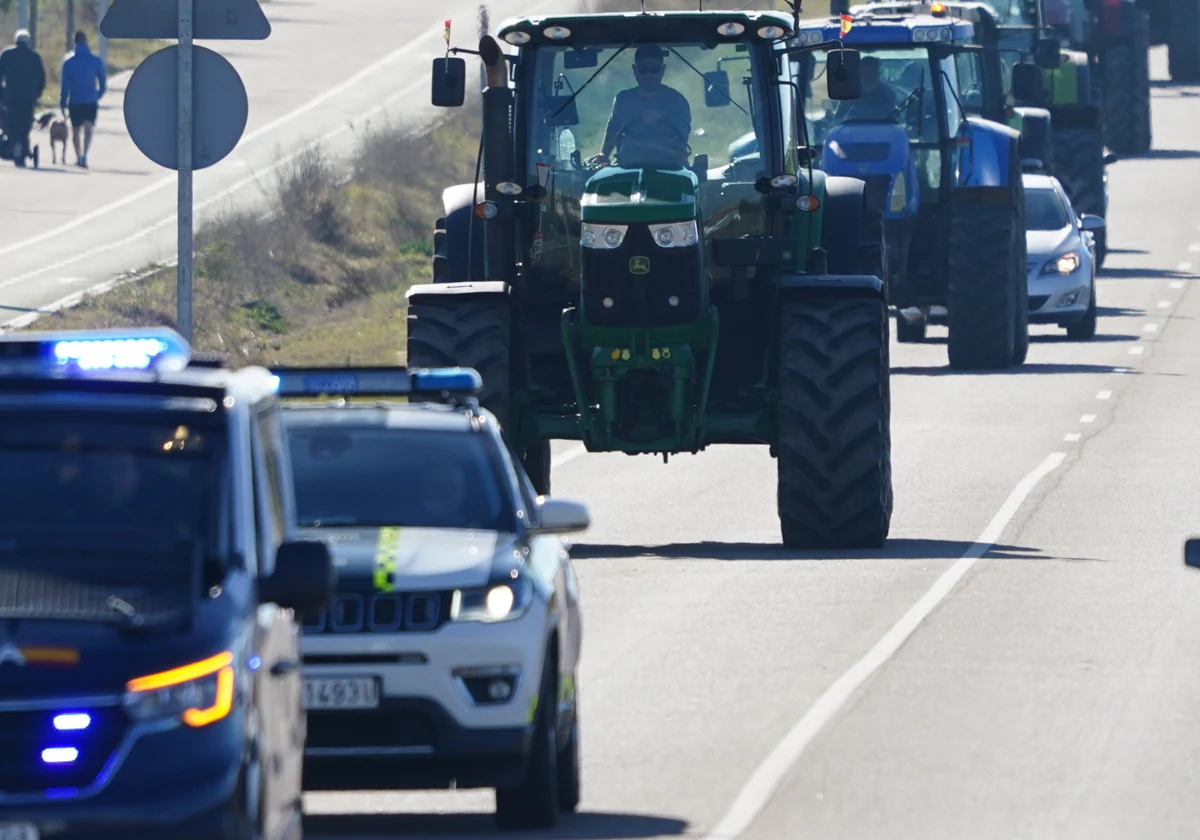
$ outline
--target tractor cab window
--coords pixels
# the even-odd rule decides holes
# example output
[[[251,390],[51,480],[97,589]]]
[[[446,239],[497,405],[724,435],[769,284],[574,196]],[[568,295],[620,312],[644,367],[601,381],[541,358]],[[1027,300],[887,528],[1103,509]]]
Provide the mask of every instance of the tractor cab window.
[[[877,135],[886,144],[887,127],[898,127],[907,138],[920,175],[923,201],[937,201],[942,177],[941,139],[947,123],[946,97],[937,95],[937,87],[946,85],[943,75],[948,61],[934,61],[923,47],[861,48],[862,96],[854,100],[833,101],[828,96],[825,78],[827,68],[825,53],[811,53],[806,60],[802,90],[808,90],[810,103],[806,115],[809,135],[814,146],[823,147],[828,136],[839,127],[860,124],[872,124],[881,127]],[[955,77],[954,68],[949,64],[951,78]],[[957,130],[957,119],[950,124]]]
[[[662,43],[543,46],[526,56],[520,80],[532,94],[522,100],[525,155],[525,184],[543,188],[532,221],[531,270],[544,281],[573,281],[579,272],[580,202],[587,181],[607,165],[634,168],[692,169],[700,182],[701,211],[706,225],[732,202],[733,206],[763,203],[752,184],[759,177],[758,146],[767,125],[761,91],[778,70],[742,44]],[[720,184],[748,185],[746,190],[722,199]],[[765,232],[764,222],[758,221],[757,233]]]
[[[995,12],[1000,26],[1036,26],[1030,4],[1025,0],[983,0]]]
[[[966,114],[970,116],[982,116],[984,108],[984,92],[985,88],[981,56],[978,52],[961,52],[954,57],[960,86],[960,94]]]

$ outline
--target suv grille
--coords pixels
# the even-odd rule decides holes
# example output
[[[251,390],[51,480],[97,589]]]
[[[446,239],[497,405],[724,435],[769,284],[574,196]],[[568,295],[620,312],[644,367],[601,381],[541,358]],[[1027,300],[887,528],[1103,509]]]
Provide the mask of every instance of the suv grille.
[[[128,719],[119,707],[86,710],[91,719],[87,729],[71,731],[57,731],[53,722],[56,716],[72,710],[0,711],[0,792],[8,794],[34,794],[53,789],[86,787],[95,780],[120,744],[128,727]],[[52,764],[43,761],[42,752],[50,748],[73,748],[79,752],[74,761]]]
[[[452,591],[434,591],[406,593],[374,593],[365,595],[356,593],[337,593],[328,610],[306,618],[303,624],[305,634],[376,632],[428,632],[438,629],[449,619]]]

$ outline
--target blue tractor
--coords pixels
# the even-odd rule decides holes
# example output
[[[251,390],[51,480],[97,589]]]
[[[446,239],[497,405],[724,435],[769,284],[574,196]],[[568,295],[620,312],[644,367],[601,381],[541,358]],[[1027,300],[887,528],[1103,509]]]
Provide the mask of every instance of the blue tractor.
[[[800,22],[794,41],[797,46],[831,45],[800,53],[795,80],[811,110],[806,115],[812,156],[829,175],[846,175],[865,180],[869,206],[883,214],[888,255],[888,296],[897,313],[897,338],[904,343],[923,340],[927,322],[947,324],[949,365],[956,369],[1000,369],[1024,363],[1029,347],[1023,183],[1019,132],[1003,124],[971,115],[960,90],[958,57],[976,47],[972,22],[935,16],[868,13],[850,20],[842,16]],[[827,55],[843,45],[861,52],[862,96],[856,101],[836,102],[826,95]]]

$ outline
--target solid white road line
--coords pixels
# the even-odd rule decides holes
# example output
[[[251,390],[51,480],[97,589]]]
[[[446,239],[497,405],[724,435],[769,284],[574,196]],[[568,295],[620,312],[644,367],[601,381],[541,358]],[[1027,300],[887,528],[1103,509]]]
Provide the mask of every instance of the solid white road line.
[[[980,557],[988,551],[1040,481],[1062,463],[1066,453],[1054,452],[1018,483],[1001,508],[979,537],[959,560],[936,581],[932,587],[869,652],[831,686],[803,716],[750,778],[721,822],[707,835],[706,840],[735,840],[748,828],[766,806],[791,768],[814,739],[848,702],[857,689],[887,662],[930,614],[949,594]]]

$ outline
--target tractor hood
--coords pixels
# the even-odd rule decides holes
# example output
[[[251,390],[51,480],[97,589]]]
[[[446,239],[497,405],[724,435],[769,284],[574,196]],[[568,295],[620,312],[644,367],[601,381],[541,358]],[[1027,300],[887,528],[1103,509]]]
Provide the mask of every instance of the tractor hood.
[[[651,223],[687,220],[696,218],[698,179],[690,170],[630,169],[611,167],[601,170],[586,182],[581,202],[582,222],[587,223]]]

